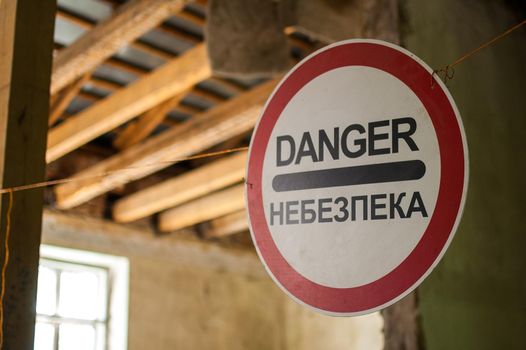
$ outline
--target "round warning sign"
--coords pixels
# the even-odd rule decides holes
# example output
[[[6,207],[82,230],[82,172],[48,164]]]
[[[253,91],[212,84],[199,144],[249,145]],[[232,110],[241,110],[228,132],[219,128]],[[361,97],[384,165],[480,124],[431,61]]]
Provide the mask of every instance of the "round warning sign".
[[[252,237],[260,257],[275,282],[296,301],[330,315],[358,315],[381,309],[397,301],[415,288],[427,276],[443,255],[457,228],[466,195],[467,181],[467,148],[460,116],[452,98],[443,84],[426,64],[409,52],[397,46],[376,40],[349,40],[331,45],[309,56],[295,67],[279,84],[267,102],[253,136],[248,160],[246,197]]]

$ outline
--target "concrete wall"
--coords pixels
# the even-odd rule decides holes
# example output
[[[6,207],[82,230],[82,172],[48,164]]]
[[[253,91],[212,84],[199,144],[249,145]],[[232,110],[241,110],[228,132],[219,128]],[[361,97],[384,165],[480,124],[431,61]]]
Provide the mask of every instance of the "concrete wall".
[[[466,61],[456,68],[454,79],[447,84],[458,105],[466,129],[470,156],[470,181],[466,207],[460,227],[444,259],[420,288],[420,307],[427,349],[526,349],[524,330],[526,326],[526,185],[526,148],[524,144],[526,136],[526,27],[525,27]],[[461,55],[497,35],[526,17],[525,13],[509,7],[512,1],[438,0],[430,1],[404,0],[405,25],[402,40],[406,47],[434,67],[439,68],[453,61]]]
[[[381,349],[383,344],[382,319],[378,314],[356,318],[335,318],[318,315],[294,303],[278,289],[266,274],[254,252],[222,247],[188,238],[176,237],[153,237],[151,232],[142,231],[92,219],[75,217],[47,211],[44,216],[43,233],[43,243],[129,257],[130,264],[129,350],[197,349],[238,350],[255,349],[302,349],[306,350],[329,349]]]

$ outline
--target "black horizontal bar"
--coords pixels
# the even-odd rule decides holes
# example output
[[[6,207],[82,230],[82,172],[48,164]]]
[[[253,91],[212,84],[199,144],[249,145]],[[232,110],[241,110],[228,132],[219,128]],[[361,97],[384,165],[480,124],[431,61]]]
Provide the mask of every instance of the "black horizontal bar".
[[[381,183],[401,181],[416,180],[422,178],[426,171],[426,166],[421,160],[411,160],[409,161],[404,161],[384,163],[318,170],[277,175],[273,178],[272,187],[276,192],[280,192],[331,187]]]

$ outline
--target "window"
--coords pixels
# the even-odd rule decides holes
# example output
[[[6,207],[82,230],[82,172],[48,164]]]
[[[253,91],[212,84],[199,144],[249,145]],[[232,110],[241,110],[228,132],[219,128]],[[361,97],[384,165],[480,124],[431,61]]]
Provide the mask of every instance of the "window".
[[[89,252],[42,245],[38,282],[35,339],[35,350],[126,350],[128,293],[128,261],[124,258]]]

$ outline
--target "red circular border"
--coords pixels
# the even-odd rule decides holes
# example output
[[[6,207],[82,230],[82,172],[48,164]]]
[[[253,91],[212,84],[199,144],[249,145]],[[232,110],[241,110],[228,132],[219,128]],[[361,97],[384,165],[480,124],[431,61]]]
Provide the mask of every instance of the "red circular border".
[[[313,55],[299,65],[277,88],[268,102],[253,136],[249,158],[247,174],[247,199],[252,233],[261,257],[276,280],[292,295],[312,307],[334,313],[359,313],[376,308],[390,302],[411,288],[433,265],[447,242],[452,231],[461,205],[464,187],[465,163],[462,133],[454,109],[445,93],[439,84],[431,85],[432,79],[429,71],[412,57],[389,46],[370,42],[348,42],[336,45]],[[405,83],[417,96],[423,104],[430,116],[435,129],[440,149],[441,169],[440,185],[436,206],[424,235],[409,256],[388,274],[377,280],[368,284],[351,288],[333,288],[318,284],[304,277],[295,270],[290,265],[280,253],[271,236],[264,214],[261,183],[264,157],[273,128],[285,107],[298,91],[310,81],[322,74],[333,69],[355,65],[373,67],[389,73]]]

